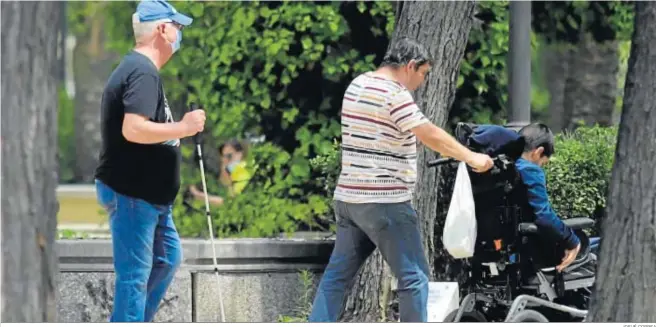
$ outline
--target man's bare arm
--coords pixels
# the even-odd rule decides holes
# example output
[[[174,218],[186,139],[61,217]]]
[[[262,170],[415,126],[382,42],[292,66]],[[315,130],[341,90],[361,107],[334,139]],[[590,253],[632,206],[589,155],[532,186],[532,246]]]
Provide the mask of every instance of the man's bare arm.
[[[203,130],[205,118],[204,110],[197,110],[193,112],[185,114],[184,118],[180,122],[170,123],[156,123],[149,120],[145,117],[137,114],[125,113],[122,128],[122,134],[128,141],[143,144],[155,144],[164,142],[169,140],[187,137],[195,134]]]
[[[134,143],[147,144],[155,144],[164,142],[168,140],[182,138],[188,136],[188,129],[182,122],[170,123],[156,123],[149,120],[146,117],[136,114],[125,113],[122,129],[122,133],[126,140]]]
[[[224,201],[222,197],[214,195],[208,194],[208,201],[210,205],[219,206],[223,205]],[[204,193],[199,190],[193,184],[189,189],[192,195],[196,200],[200,200],[204,201]]]
[[[411,130],[421,142],[433,150],[440,153],[442,156],[454,158],[461,161],[467,161],[473,152],[471,151],[461,144],[452,136],[442,129],[429,122],[419,125]]]
[[[486,155],[473,152],[461,144],[452,136],[442,129],[429,122],[427,122],[411,129],[411,130],[421,142],[433,150],[440,153],[445,157],[450,157],[466,163],[471,166],[477,171],[481,172],[489,170],[493,164],[492,160]]]

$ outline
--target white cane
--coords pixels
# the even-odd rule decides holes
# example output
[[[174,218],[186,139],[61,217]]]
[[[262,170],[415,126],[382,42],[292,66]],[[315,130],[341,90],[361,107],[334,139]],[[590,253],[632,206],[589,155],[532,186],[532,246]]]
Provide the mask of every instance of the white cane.
[[[220,278],[217,260],[216,248],[213,231],[213,226],[210,211],[209,200],[204,171],[201,144],[200,133],[198,133],[192,137],[195,144],[201,173],[202,183],[205,200],[206,216],[213,256],[212,257],[214,269],[214,273],[216,277],[216,281],[218,289],[221,317],[221,321],[225,323],[226,322],[221,288]],[[194,103],[190,103],[190,111],[198,110],[198,106]]]

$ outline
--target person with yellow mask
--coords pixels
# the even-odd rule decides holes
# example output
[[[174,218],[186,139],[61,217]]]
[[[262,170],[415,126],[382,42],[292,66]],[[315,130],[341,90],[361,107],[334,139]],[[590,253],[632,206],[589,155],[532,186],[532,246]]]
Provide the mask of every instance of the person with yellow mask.
[[[219,146],[219,150],[221,157],[221,169],[220,182],[228,188],[228,193],[231,197],[242,193],[252,176],[247,168],[247,164],[244,160],[245,154],[245,147],[239,140],[233,139]],[[190,188],[190,193],[195,199],[204,200],[204,193],[193,184]],[[209,201],[211,205],[219,206],[223,204],[224,200],[221,196],[209,195]]]

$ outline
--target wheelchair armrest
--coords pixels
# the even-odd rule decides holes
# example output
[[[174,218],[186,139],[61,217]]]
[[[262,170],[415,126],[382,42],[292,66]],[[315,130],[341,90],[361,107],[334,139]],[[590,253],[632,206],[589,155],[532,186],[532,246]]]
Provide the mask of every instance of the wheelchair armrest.
[[[581,217],[579,218],[575,218],[565,219],[564,218],[563,223],[574,230],[580,230],[593,227],[595,226],[595,221],[589,218]]]
[[[532,234],[537,234],[538,232],[538,227],[536,224],[532,223],[520,223],[518,226],[518,232],[523,235]]]

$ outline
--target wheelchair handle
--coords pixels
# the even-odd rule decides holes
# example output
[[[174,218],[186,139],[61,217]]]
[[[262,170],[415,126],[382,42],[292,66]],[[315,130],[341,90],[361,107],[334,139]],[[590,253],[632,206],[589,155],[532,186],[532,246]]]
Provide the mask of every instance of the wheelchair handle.
[[[518,232],[523,235],[536,234],[537,234],[539,230],[537,225],[533,223],[520,223],[518,226]]]
[[[429,167],[434,167],[443,165],[448,164],[455,163],[459,162],[459,161],[453,158],[442,158],[438,159],[435,159],[428,162],[427,165]],[[506,156],[502,154],[498,156],[491,159],[494,161],[495,166],[499,167],[503,167],[504,161],[506,161]]]
[[[441,158],[439,159],[435,159],[428,162],[428,167],[432,167],[444,165],[458,162],[458,160],[451,158]]]

